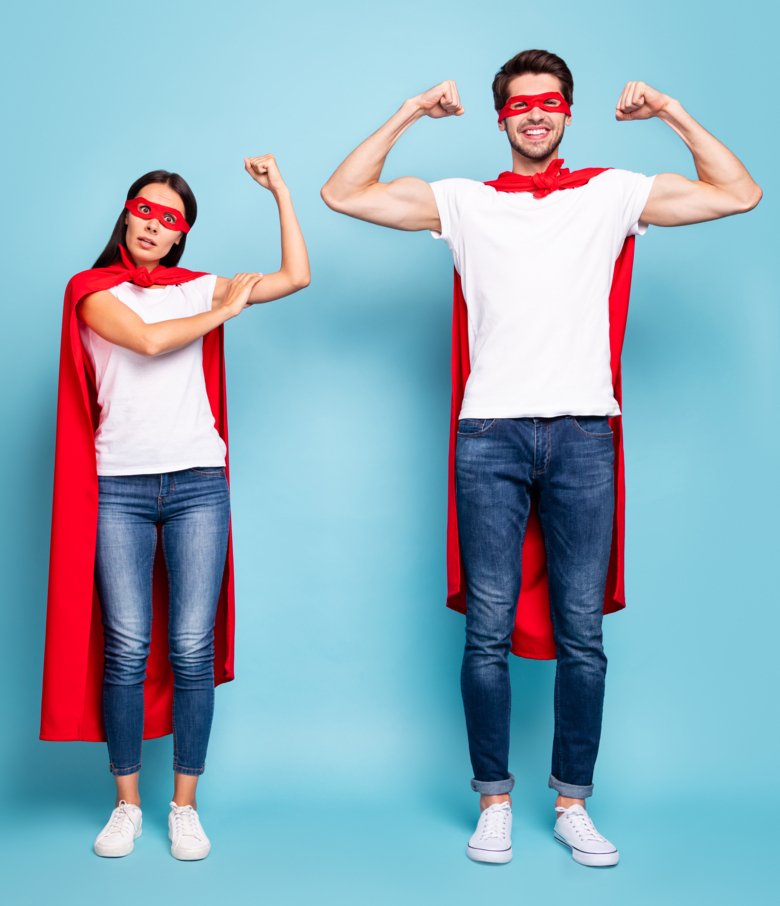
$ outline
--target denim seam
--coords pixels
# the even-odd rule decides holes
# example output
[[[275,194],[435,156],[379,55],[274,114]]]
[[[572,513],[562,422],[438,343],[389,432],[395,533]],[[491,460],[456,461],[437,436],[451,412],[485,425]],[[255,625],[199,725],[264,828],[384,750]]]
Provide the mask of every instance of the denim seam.
[[[484,422],[483,426],[479,431],[473,432],[472,431],[466,432],[461,432],[459,428],[457,431],[457,436],[462,437],[471,437],[484,435],[491,431],[498,419],[494,418],[492,419],[487,419],[481,420]]]
[[[598,439],[611,439],[615,436],[612,430],[607,433],[594,433],[585,430],[579,423],[576,416],[570,416],[571,420],[579,431],[581,433],[587,437]]]

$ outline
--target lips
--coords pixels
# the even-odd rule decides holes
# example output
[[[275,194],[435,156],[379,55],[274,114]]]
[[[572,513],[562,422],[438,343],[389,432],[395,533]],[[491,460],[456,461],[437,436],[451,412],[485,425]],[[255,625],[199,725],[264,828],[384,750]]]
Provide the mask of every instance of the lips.
[[[521,130],[521,134],[528,139],[532,141],[539,141],[545,139],[550,134],[551,130],[550,128],[543,126],[530,126]]]
[[[139,237],[138,240],[139,243],[143,248],[148,249],[155,247],[156,243],[149,239],[145,237]]]

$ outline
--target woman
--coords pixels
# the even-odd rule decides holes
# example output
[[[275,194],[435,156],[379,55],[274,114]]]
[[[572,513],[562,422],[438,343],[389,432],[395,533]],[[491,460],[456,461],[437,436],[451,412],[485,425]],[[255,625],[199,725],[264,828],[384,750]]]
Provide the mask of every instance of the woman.
[[[74,276],[66,292],[60,371],[54,499],[41,738],[107,740],[111,770],[116,783],[116,806],[93,846],[98,856],[127,856],[141,832],[139,781],[142,739],[174,733],[174,791],[168,820],[172,855],[185,861],[206,858],[211,847],[196,810],[196,787],[204,765],[213,712],[214,685],[233,679],[233,597],[222,325],[252,304],[280,298],[309,285],[308,255],[288,191],[272,155],[245,159],[246,171],[275,197],[280,217],[282,261],[278,272],[238,274],[232,279],[177,268],[197,212],[195,197],[179,175],[156,170],[133,182],[109,242],[93,269]]]

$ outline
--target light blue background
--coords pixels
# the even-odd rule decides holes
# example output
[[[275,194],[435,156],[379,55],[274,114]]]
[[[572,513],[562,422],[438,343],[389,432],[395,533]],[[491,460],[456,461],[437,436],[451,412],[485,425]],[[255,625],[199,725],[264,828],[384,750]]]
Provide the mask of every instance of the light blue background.
[[[776,234],[776,13],[765,3],[524,3],[264,4],[227,2],[162,4],[32,3],[3,12],[3,403],[3,658],[2,843],[5,902],[299,904],[537,902],[620,904],[769,902],[778,769],[777,686],[778,345],[780,313],[771,237]],[[553,664],[514,661],[513,770],[517,776],[514,862],[500,869],[470,864],[462,851],[476,816],[458,693],[463,620],[443,607],[451,267],[447,249],[426,236],[391,232],[334,215],[319,201],[318,190],[337,163],[406,98],[445,78],[456,78],[467,113],[462,119],[417,124],[390,156],[386,175],[491,178],[509,163],[506,142],[495,127],[489,84],[497,67],[518,49],[547,46],[567,59],[576,77],[574,119],[562,149],[567,165],[694,173],[686,148],[661,122],[616,124],[611,111],[626,79],[642,79],[675,96],[743,158],[766,193],[760,208],[745,217],[676,230],[652,229],[639,243],[624,363],[628,482],[628,610],[606,621],[610,681],[592,814],[623,851],[621,866],[605,873],[580,868],[552,841],[548,779]],[[111,808],[112,786],[103,746],[37,742],[46,585],[60,307],[64,283],[101,251],[131,180],[152,167],[176,169],[191,182],[201,209],[182,264],[223,274],[278,265],[278,233],[272,200],[243,173],[242,155],[274,151],[292,190],[312,254],[313,284],[296,297],[248,312],[227,326],[238,610],[237,682],[218,690],[216,722],[199,804],[215,848],[207,862],[184,866],[169,857],[164,825],[169,789],[170,739],[145,745],[145,831],[131,859],[105,862],[90,854],[91,841]]]

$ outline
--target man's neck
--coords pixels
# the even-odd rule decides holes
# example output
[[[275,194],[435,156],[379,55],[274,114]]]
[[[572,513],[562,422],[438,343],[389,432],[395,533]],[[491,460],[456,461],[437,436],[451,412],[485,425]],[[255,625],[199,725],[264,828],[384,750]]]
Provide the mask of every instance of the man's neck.
[[[533,159],[520,155],[513,148],[512,153],[512,172],[519,175],[529,176],[545,171],[552,161],[556,160],[559,156],[557,147],[550,155],[543,159]]]

